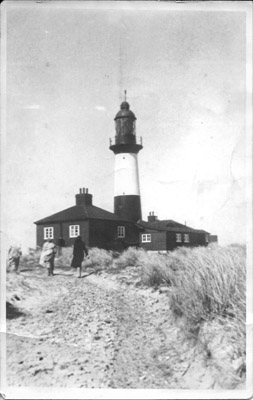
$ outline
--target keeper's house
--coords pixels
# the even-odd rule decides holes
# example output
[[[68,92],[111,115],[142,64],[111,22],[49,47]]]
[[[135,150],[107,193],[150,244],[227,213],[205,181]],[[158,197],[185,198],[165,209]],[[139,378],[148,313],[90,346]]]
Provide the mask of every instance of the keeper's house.
[[[41,247],[46,239],[51,238],[56,245],[63,247],[73,246],[76,237],[80,235],[88,247],[96,247],[108,249],[122,250],[130,246],[138,246],[139,242],[139,230],[135,223],[120,217],[112,213],[95,206],[92,203],[92,195],[88,193],[88,189],[82,188],[76,196],[76,204],[69,208],[35,222],[37,226],[37,246]]]
[[[41,247],[46,239],[51,238],[56,245],[63,247],[67,247],[72,246],[77,236],[80,235],[88,246],[120,251],[132,246],[154,251],[169,251],[181,246],[206,246],[209,242],[209,233],[202,230],[197,230],[171,220],[158,220],[152,211],[148,217],[148,221],[139,220],[138,222],[128,220],[117,215],[97,207],[92,204],[92,195],[88,193],[88,189],[82,188],[76,196],[76,204],[71,207],[45,218],[35,222],[37,226],[37,246]]]

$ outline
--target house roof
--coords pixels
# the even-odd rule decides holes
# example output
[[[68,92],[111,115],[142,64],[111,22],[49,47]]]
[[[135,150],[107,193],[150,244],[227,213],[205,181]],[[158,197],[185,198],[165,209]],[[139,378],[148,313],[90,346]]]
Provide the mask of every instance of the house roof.
[[[209,233],[206,231],[202,230],[198,230],[179,223],[175,221],[171,220],[156,220],[152,222],[148,222],[144,221],[140,220],[142,221],[138,221],[138,225],[139,225],[144,228],[150,230],[163,231],[180,232],[191,233],[189,232],[200,233]]]
[[[127,221],[120,217],[115,214],[92,205],[76,205],[71,207],[42,219],[33,223],[37,224],[41,224],[57,222],[70,221],[76,220],[99,219],[109,220],[122,221]]]
[[[122,218],[115,214],[95,206],[91,205],[76,205],[71,207],[54,214],[42,219],[35,222],[34,223],[39,225],[44,224],[59,222],[74,221],[92,219],[112,220],[119,221],[127,221],[126,219]],[[186,232],[205,233],[209,233],[203,230],[197,230],[172,220],[157,220],[150,222],[139,220],[135,225],[142,229],[156,231]]]

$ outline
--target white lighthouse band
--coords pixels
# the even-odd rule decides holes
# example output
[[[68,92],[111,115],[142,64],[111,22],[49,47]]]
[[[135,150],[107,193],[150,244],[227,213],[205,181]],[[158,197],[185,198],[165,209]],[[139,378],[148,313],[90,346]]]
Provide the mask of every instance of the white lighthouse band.
[[[140,196],[140,189],[139,178],[138,165],[137,154],[133,153],[120,153],[115,155],[114,181],[114,196],[131,195],[135,195]]]

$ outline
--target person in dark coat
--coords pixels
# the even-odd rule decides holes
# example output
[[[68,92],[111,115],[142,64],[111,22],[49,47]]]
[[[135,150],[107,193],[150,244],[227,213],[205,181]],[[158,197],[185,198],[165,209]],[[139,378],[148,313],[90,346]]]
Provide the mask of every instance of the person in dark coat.
[[[73,258],[71,263],[71,267],[76,268],[77,268],[78,276],[80,279],[81,277],[81,268],[82,262],[84,259],[84,255],[88,256],[88,251],[85,244],[82,240],[81,236],[78,236],[75,241],[73,251]]]

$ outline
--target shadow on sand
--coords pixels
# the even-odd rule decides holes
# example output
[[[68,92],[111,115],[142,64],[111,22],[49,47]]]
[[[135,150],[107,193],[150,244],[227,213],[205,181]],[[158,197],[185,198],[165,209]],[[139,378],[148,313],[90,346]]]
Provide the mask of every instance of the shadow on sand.
[[[12,304],[8,302],[6,302],[6,318],[9,319],[14,319],[26,315],[22,312],[16,307]]]

